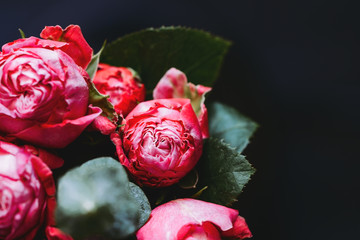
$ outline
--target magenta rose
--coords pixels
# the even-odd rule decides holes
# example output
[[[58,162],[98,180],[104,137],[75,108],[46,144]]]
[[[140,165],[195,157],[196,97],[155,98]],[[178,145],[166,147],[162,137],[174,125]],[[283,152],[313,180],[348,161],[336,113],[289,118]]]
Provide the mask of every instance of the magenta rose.
[[[18,138],[39,146],[54,148],[62,148],[70,143],[101,113],[101,109],[90,106],[88,102],[89,94],[88,83],[86,79],[87,75],[83,69],[64,51],[70,43],[39,39],[35,37],[23,38],[3,46],[0,55],[0,135]]]
[[[160,80],[156,86],[153,92],[153,99],[182,98],[188,98],[191,100],[191,104],[198,118],[204,139],[209,137],[208,122],[208,116],[206,107],[204,103],[205,99],[205,94],[213,88],[200,85],[195,85],[187,80],[186,74],[175,68],[170,68]]]
[[[156,207],[151,213],[149,220],[143,227],[139,229],[136,235],[138,240],[151,240],[156,239],[179,240],[220,240],[224,238],[235,239],[243,239],[253,237],[244,219],[238,215],[238,211],[230,208],[215,204],[193,199],[177,199]]]
[[[146,94],[144,85],[142,84],[134,71],[128,68],[124,67],[118,67],[112,66],[105,64],[99,64],[99,67],[94,77],[93,82],[100,93],[105,95],[109,95],[109,100],[114,106],[116,112],[125,116],[140,102],[145,101],[145,94]]]
[[[31,153],[36,148],[20,147],[10,143],[0,141],[0,238],[5,240],[18,239],[33,240],[38,230],[43,224],[50,225],[54,224],[53,216],[55,207],[55,185],[51,171],[45,163],[38,157]]]
[[[197,118],[191,106],[189,99],[161,99],[143,102],[137,105],[130,113],[123,122],[124,126],[121,135],[115,134],[111,135],[112,140],[116,146],[118,156],[122,165],[125,166],[138,184],[154,187],[162,187],[171,185],[177,182],[183,177],[195,166],[201,155],[203,143],[201,131]]]

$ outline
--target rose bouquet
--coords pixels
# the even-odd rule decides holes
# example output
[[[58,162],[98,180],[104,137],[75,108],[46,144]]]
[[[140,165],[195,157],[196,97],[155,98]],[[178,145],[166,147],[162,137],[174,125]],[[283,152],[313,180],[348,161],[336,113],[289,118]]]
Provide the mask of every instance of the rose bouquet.
[[[237,112],[234,108],[213,100],[206,100],[205,96],[211,98],[212,85],[218,76],[222,61],[230,45],[228,41],[203,31],[179,27],[164,27],[157,29],[148,29],[122,37],[112,43],[106,44],[95,55],[83,36],[79,26],[71,25],[64,29],[59,26],[44,27],[39,37],[26,37],[22,32],[22,38],[3,45],[0,57],[0,239],[175,239],[244,239],[252,236],[245,219],[232,206],[255,170],[242,154],[257,126],[253,121]]]

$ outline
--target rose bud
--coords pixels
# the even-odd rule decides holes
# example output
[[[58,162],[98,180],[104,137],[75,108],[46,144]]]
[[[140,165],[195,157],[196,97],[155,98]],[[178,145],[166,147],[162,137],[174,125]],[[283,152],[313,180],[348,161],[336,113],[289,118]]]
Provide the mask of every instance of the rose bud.
[[[70,43],[41,39],[34,37],[24,38],[4,45],[0,57],[0,134],[5,136],[18,138],[35,145],[52,148],[63,148],[77,138],[80,134],[101,112],[100,108],[89,106],[89,90],[85,72],[63,49]]]
[[[190,98],[192,106],[197,116],[202,130],[203,138],[209,138],[208,121],[208,117],[207,110],[204,103],[205,99],[205,94],[213,88],[200,85],[195,85],[187,80],[186,74],[175,68],[170,68],[160,80],[156,86],[153,92],[153,99],[176,98]]]
[[[116,146],[117,154],[122,165],[125,166],[138,184],[154,187],[162,187],[171,185],[177,182],[183,177],[195,166],[201,155],[203,143],[200,126],[196,116],[191,106],[189,99],[161,99],[142,102],[136,106],[123,122],[122,136],[115,134],[111,135],[112,140]]]
[[[140,81],[139,77],[132,69],[124,67],[116,67],[105,64],[100,63],[97,71],[93,80],[93,82],[100,93],[105,95],[109,95],[109,100],[114,106],[115,110],[118,114],[122,114],[124,117],[140,102],[144,101],[146,92],[144,85]]]
[[[51,170],[47,166],[40,158],[34,155],[25,147],[19,147],[10,143],[0,141],[0,233],[0,239],[10,240],[11,239],[22,239],[29,240],[33,239],[37,232],[44,222],[47,225],[54,225],[53,219],[55,204],[55,184],[53,179]]]
[[[197,239],[210,240],[220,240],[225,238],[234,239],[243,239],[253,237],[244,219],[239,215],[237,210],[229,208],[223,206],[194,199],[177,199],[159,206],[152,210],[149,220],[143,227],[139,229],[136,235],[138,240],[166,239],[173,240],[193,240]]]

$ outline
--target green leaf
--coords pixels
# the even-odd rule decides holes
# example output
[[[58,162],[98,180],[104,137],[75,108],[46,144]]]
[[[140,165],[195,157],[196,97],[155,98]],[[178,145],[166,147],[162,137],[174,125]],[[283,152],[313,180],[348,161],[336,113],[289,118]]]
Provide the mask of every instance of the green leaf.
[[[91,160],[76,168],[69,171],[59,180],[57,196],[58,205],[56,213],[56,220],[59,228],[70,235],[75,239],[86,239],[90,237],[98,237],[101,239],[123,239],[136,231],[143,223],[149,213],[145,203],[147,201],[145,195],[140,193],[141,189],[135,189],[129,182],[125,171],[119,162],[109,157],[103,157]],[[145,213],[141,213],[141,209],[147,209]]]
[[[86,70],[89,75],[90,79],[88,83],[89,91],[89,103],[95,106],[99,107],[103,110],[102,114],[107,117],[111,120],[116,119],[116,115],[114,107],[110,102],[109,99],[108,101],[109,96],[101,94],[97,89],[92,81],[95,75],[98,68],[100,57],[105,47],[106,43],[106,41],[105,41],[102,46],[98,53],[94,54]]]
[[[255,170],[245,158],[245,157],[232,148],[223,141],[212,137],[205,140],[204,145],[203,155],[199,162],[199,187],[202,188],[207,186],[208,188],[201,193],[200,198],[206,201],[228,206],[232,204],[237,198]]]
[[[204,31],[181,27],[162,27],[157,29],[151,28],[127,35],[107,45],[101,57],[101,62],[116,66],[130,67],[136,70],[140,75],[145,86],[149,93],[153,90],[157,83],[167,70],[173,67],[177,68],[185,73],[190,81],[195,84],[199,84],[211,86],[218,76],[222,61],[231,43],[219,37],[216,37]]]
[[[18,31],[19,29],[20,34],[22,39],[26,38],[25,35],[26,34],[22,31],[23,30],[19,28]]]
[[[105,47],[106,43],[106,41],[105,41],[102,46],[100,50],[94,55],[93,55],[91,60],[86,70],[86,71],[89,75],[89,76],[92,81],[96,73],[98,66],[100,58],[100,56]]]
[[[93,105],[94,106],[100,107],[102,110],[103,111],[102,114],[111,120],[116,119],[116,115],[117,116],[113,105],[108,101],[109,96],[101,94],[96,88],[93,82],[91,80],[89,83],[88,81],[89,93],[89,103]]]
[[[214,102],[206,105],[208,110],[209,128],[210,136],[222,139],[236,149],[240,154],[248,144],[250,138],[258,127],[257,123],[248,118],[241,114],[235,109],[231,107],[218,102]]]

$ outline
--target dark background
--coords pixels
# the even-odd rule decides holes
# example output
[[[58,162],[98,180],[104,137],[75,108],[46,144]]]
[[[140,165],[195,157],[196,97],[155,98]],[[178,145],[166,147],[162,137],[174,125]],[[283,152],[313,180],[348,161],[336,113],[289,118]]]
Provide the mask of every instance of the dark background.
[[[19,38],[18,27],[28,35],[38,36],[45,25],[60,25],[64,28],[71,23],[80,25],[89,43],[97,52],[105,39],[111,41],[122,35],[145,28],[173,25],[189,26],[209,31],[232,41],[233,45],[225,61],[219,80],[214,88],[213,97],[234,106],[240,111],[258,122],[261,126],[245,153],[250,162],[257,168],[257,172],[238,200],[240,214],[245,217],[256,239],[282,239],[286,240],[321,239],[356,239],[359,235],[360,223],[359,212],[359,154],[360,116],[359,112],[360,72],[360,24],[359,5],[354,0],[270,1],[245,0],[229,1],[148,1],[144,0],[118,1],[103,0],[94,2],[88,1],[62,0],[54,1],[1,2],[0,26],[1,44]]]

